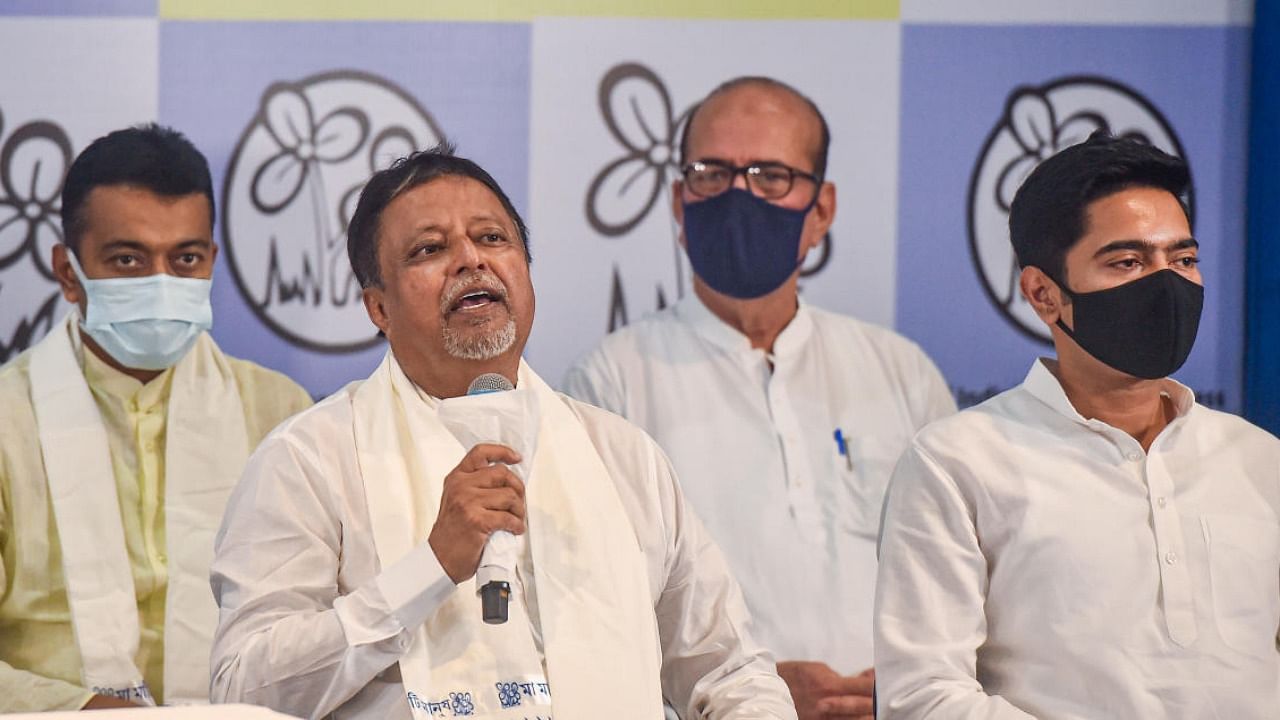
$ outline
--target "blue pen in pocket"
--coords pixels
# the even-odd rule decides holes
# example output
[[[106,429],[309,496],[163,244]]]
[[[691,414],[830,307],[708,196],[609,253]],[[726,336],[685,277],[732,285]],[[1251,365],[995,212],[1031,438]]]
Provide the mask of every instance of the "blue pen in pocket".
[[[834,438],[837,445],[838,453],[845,458],[846,466],[849,471],[853,470],[852,460],[850,455],[847,441],[840,428],[836,428],[834,432]]]

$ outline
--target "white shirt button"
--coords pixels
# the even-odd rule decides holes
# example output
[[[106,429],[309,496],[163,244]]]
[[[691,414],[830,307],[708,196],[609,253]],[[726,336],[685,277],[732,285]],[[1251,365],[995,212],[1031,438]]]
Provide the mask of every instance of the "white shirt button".
[[[1167,506],[1167,499],[1163,496],[1159,496],[1156,501],[1157,506],[1162,509]]]
[[[1132,462],[1138,462],[1141,458],[1141,454],[1135,451],[1131,451],[1126,454],[1127,459]]]
[[[1165,562],[1171,566],[1176,564],[1178,560],[1177,554],[1171,551],[1165,554]]]

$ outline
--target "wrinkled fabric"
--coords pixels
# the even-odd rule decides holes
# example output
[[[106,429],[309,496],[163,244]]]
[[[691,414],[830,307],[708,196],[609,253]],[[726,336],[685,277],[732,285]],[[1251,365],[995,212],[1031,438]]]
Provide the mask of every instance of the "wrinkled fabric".
[[[802,304],[775,342],[772,355],[751,347],[747,338],[714,315],[692,295],[670,308],[611,334],[568,372],[564,387],[569,394],[624,416],[650,433],[671,458],[686,496],[725,552],[759,629],[758,637],[779,660],[818,660],[845,674],[858,673],[872,664],[871,615],[876,567],[875,546],[884,489],[896,459],[919,427],[956,410],[950,393],[939,371],[916,345],[890,331]],[[840,429],[847,453],[842,455],[833,434]]]
[[[1128,433],[1076,413],[1051,370],[1052,361],[1036,362],[1022,385],[922,431],[898,465],[888,492],[880,554],[876,625],[877,688],[880,718],[1095,720],[1099,718],[1275,718],[1280,707],[1280,523],[1280,441],[1241,419],[1195,404],[1192,392],[1172,380],[1163,381],[1178,414],[1146,451]]]
[[[379,564],[364,484],[378,478],[362,478],[354,440],[352,402],[361,384],[355,383],[285,424],[259,447],[232,497],[216,549],[211,582],[222,612],[212,658],[214,701],[249,702],[304,717],[409,718],[398,662],[411,645],[415,629],[430,619],[457,590],[424,541],[387,568]],[[662,652],[662,693],[687,717],[742,718],[795,718],[794,707],[768,653],[754,641],[747,611],[720,554],[682,498],[668,462],[652,441],[624,420],[583,404],[561,398],[581,423],[614,484],[641,548]],[[600,662],[608,662],[610,647],[598,647]]]
[[[62,552],[49,498],[30,393],[28,350],[0,369],[0,542],[0,713],[79,709],[92,695],[81,683],[81,662],[74,637],[62,566]],[[127,555],[136,595],[140,637],[135,662],[156,697],[163,699],[165,605],[169,584],[165,500],[165,453],[172,371],[165,372],[145,385],[86,351],[78,354],[88,384],[106,430]],[[227,358],[244,406],[244,420],[249,442],[253,445],[279,421],[311,404],[305,391],[284,376],[236,358]]]

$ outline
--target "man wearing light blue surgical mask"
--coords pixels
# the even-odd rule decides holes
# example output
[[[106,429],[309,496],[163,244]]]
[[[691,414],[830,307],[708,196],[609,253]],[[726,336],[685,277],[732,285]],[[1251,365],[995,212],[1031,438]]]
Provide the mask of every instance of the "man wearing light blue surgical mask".
[[[217,248],[212,239],[213,196],[206,159],[178,132],[152,125],[114,132],[92,143],[70,166],[62,194],[64,244],[52,248],[51,266],[65,298],[76,307],[41,341],[0,369],[0,519],[0,713],[207,701],[209,647],[217,611],[207,583],[212,540],[230,490],[256,442],[282,420],[311,404],[304,390],[279,373],[224,355],[206,332],[211,327],[210,284]]]
[[[645,428],[671,457],[688,497],[727,556],[759,628],[757,635],[774,652],[802,719],[821,717],[870,718],[872,710],[871,616],[876,568],[875,541],[884,489],[897,456],[921,426],[956,409],[947,387],[934,365],[915,344],[890,331],[799,302],[799,269],[807,254],[819,246],[835,218],[836,187],[825,179],[830,131],[817,105],[793,88],[770,78],[744,77],[722,84],[691,112],[681,141],[682,177],[672,185],[673,209],[694,274],[692,297],[613,334],[569,371],[566,391],[618,413]]]

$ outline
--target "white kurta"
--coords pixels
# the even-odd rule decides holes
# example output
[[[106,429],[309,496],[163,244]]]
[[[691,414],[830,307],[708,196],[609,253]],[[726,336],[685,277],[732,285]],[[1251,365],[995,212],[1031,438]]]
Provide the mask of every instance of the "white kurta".
[[[212,570],[212,586],[222,612],[212,658],[214,701],[250,702],[306,717],[406,718],[409,714],[397,664],[410,644],[412,629],[424,624],[456,589],[425,542],[388,568],[380,569],[352,429],[354,384],[282,426],[257,448],[230,502]],[[665,698],[689,717],[740,718],[795,718],[789,693],[774,671],[770,655],[753,641],[746,608],[720,554],[682,498],[667,460],[647,436],[620,418],[563,397],[581,423],[614,482],[644,555],[662,650],[662,688]]]
[[[1280,717],[1280,441],[1241,419],[1196,405],[1189,389],[1167,380],[1178,414],[1145,453],[1133,437],[1098,420],[1086,420],[1076,412],[1043,360],[1035,364],[1022,385],[920,433],[891,480],[882,540],[876,626],[877,686],[880,718],[1094,720],[1098,718],[1212,718],[1248,720]]]
[[[650,433],[671,458],[686,496],[725,552],[759,628],[758,636],[779,660],[821,660],[843,673],[859,672],[872,664],[871,616],[876,569],[875,544],[884,490],[896,460],[919,427],[956,409],[942,375],[915,344],[890,331],[802,304],[793,320],[777,338],[772,356],[751,348],[748,339],[716,317],[692,294],[675,306],[611,334],[567,374],[565,392],[626,417]],[[848,455],[841,455],[834,435],[837,428],[847,440]]]

